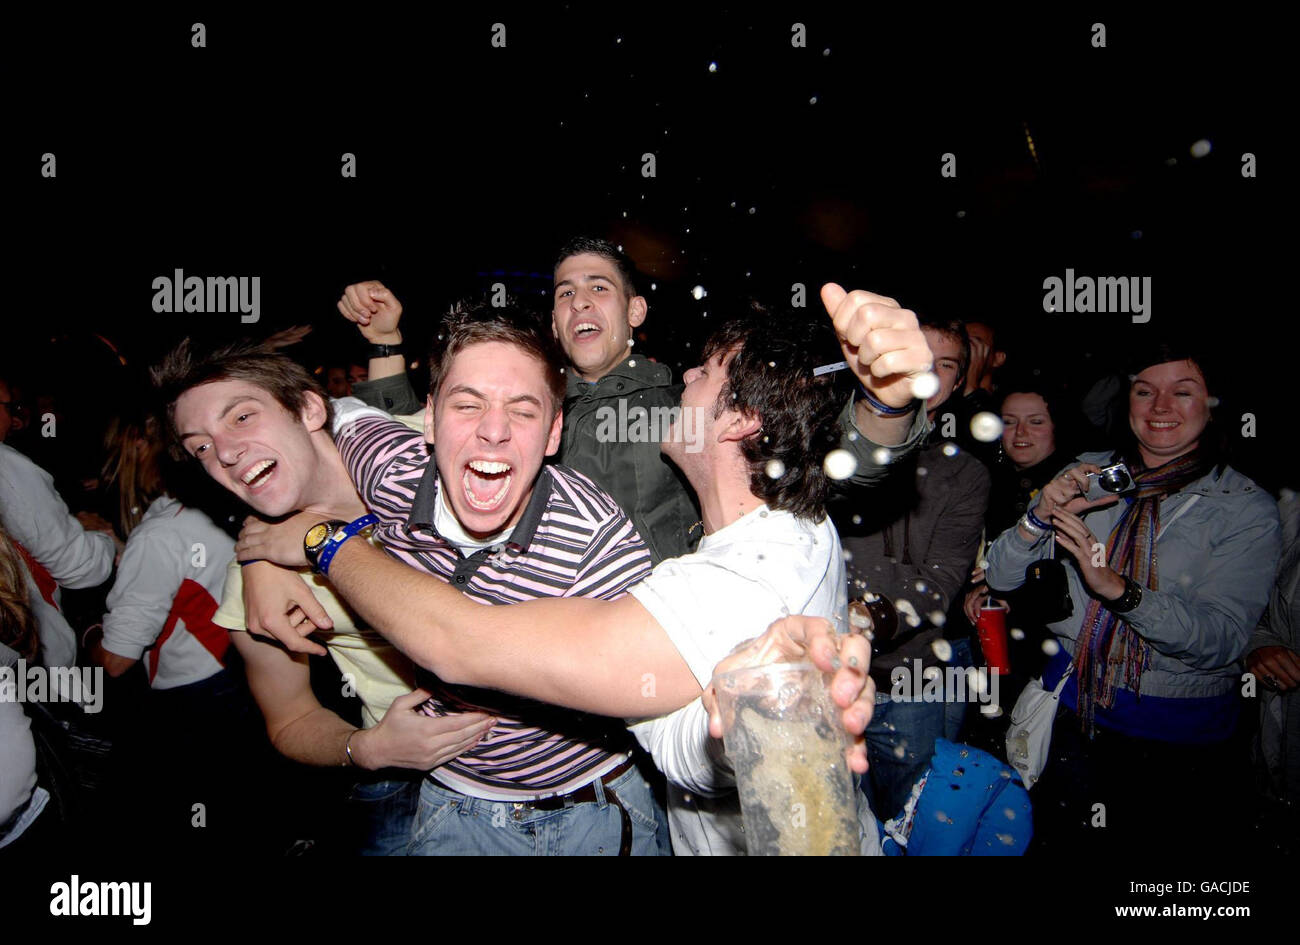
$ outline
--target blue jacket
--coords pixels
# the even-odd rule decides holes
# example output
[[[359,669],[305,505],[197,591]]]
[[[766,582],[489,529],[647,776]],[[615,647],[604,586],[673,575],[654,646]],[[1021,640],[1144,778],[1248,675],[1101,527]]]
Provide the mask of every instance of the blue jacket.
[[[1162,502],[1160,512],[1163,533],[1156,542],[1158,590],[1143,589],[1142,602],[1123,619],[1151,644],[1150,667],[1141,680],[1141,694],[1167,698],[1197,698],[1221,696],[1240,684],[1241,662],[1250,636],[1266,606],[1280,555],[1281,531],[1276,502],[1251,480],[1227,466],[1219,476],[1213,471]],[[995,540],[987,552],[987,579],[991,589],[1014,590],[1022,585],[1026,566],[1048,555],[1052,534],[1028,543],[1013,525]],[[1065,620],[1048,626],[1072,656],[1090,597],[1072,561],[1065,566],[1074,613]],[[1085,521],[1098,541],[1105,543],[1127,504],[1123,501],[1085,513]],[[1081,454],[1078,461],[1105,465],[1111,452]]]
[[[1024,853],[1033,835],[1033,821],[1030,800],[1016,772],[985,751],[939,738],[937,742],[924,787],[916,801],[910,826],[906,830],[906,849],[890,834],[898,830],[898,819],[882,826],[882,848],[886,855],[933,856],[1018,856]]]

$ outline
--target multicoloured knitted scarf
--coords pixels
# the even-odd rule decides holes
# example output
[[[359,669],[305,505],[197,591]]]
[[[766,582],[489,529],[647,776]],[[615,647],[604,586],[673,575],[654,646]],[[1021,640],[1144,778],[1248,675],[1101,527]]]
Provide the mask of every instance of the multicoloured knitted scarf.
[[[1158,590],[1156,540],[1160,526],[1160,500],[1206,475],[1213,463],[1198,449],[1152,469],[1145,468],[1138,457],[1128,463],[1137,488],[1120,501],[1129,501],[1107,540],[1107,562],[1112,569],[1147,589]],[[1079,713],[1084,732],[1093,733],[1096,707],[1112,708],[1120,682],[1139,696],[1141,677],[1149,665],[1150,654],[1147,642],[1094,596],[1085,611],[1076,650],[1079,685]]]

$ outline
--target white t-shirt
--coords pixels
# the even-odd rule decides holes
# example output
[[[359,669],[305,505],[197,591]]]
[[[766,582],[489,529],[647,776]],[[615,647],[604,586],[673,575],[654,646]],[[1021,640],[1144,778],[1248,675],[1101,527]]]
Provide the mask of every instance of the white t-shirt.
[[[187,507],[166,494],[155,499],[129,537],[119,565],[115,583],[106,600],[107,613],[103,617],[103,645],[106,650],[128,659],[143,659],[151,686],[156,689],[174,688],[205,680],[221,670],[229,640],[227,630],[211,621],[222,595],[228,566],[234,555],[234,541],[201,510]]]
[[[763,506],[704,539],[695,553],[662,561],[646,580],[629,591],[658,620],[703,687],[709,684],[715,666],[740,643],[763,633],[774,620],[789,614],[820,616],[847,627],[846,573],[839,536],[828,518],[813,524]],[[669,821],[676,855],[733,855],[745,852],[738,800],[731,775],[714,763],[722,754],[721,744],[708,737],[706,713],[699,699],[669,715],[630,724],[630,728],[669,780]],[[874,824],[869,824],[868,845],[875,846]]]

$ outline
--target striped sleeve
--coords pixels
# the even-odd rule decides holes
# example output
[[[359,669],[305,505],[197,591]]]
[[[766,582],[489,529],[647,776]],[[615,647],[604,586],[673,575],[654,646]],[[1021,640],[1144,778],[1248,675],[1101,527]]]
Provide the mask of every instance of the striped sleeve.
[[[556,488],[569,499],[593,528],[581,563],[566,596],[614,600],[651,573],[651,560],[648,549],[629,517],[613,499],[580,474],[552,467]]]
[[[429,449],[422,435],[396,420],[374,415],[364,415],[344,425],[336,435],[336,446],[364,504],[385,523],[405,523],[423,470],[430,460]]]

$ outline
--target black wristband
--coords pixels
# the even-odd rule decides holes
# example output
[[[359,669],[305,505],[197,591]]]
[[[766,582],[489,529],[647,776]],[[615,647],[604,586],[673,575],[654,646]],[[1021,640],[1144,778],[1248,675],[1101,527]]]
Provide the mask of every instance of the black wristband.
[[[374,359],[402,355],[402,349],[401,342],[395,345],[379,344],[371,344],[369,348],[369,358]]]
[[[1125,590],[1121,597],[1114,601],[1107,601],[1103,603],[1112,613],[1120,614],[1130,612],[1140,604],[1142,599],[1142,587],[1131,578],[1125,577]]]

